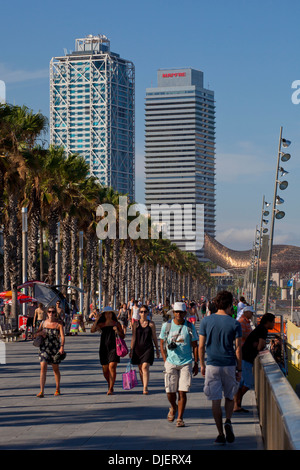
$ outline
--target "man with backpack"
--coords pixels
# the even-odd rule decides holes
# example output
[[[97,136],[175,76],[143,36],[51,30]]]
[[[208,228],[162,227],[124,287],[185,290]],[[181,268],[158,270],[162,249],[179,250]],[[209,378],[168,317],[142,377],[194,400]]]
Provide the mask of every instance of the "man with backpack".
[[[175,302],[173,310],[174,319],[169,322],[163,323],[160,334],[160,347],[165,369],[165,388],[168,399],[171,405],[167,417],[168,421],[173,422],[178,409],[176,427],[184,427],[183,415],[186,405],[187,399],[186,395],[190,388],[192,375],[196,376],[198,373],[198,336],[194,325],[185,320],[186,310],[186,304],[182,302]],[[194,357],[194,365],[192,368],[193,355]],[[176,403],[177,397],[178,392],[178,404]]]

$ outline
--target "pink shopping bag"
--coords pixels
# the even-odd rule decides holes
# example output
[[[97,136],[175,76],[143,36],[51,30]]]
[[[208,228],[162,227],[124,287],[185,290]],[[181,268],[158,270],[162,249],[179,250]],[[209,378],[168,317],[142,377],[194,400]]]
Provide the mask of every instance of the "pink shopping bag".
[[[126,371],[122,376],[123,382],[123,389],[126,390],[130,390],[134,388],[138,383],[137,379],[136,372],[132,367],[131,363],[130,362],[127,366]]]

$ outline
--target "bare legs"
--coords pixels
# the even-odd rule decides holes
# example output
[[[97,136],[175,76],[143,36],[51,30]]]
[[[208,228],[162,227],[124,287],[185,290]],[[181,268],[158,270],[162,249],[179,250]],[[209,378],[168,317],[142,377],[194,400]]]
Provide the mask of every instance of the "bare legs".
[[[110,363],[102,366],[103,370],[103,374],[108,384],[108,390],[107,395],[112,395],[114,391],[113,388],[115,383],[116,377],[116,372],[117,364],[116,362],[112,362]]]
[[[48,364],[45,362],[41,362],[40,379],[40,394],[44,395],[44,391],[46,380],[46,379]],[[52,368],[54,373],[56,386],[56,390],[60,392],[60,376],[59,365],[57,364],[52,364]]]
[[[186,392],[180,391],[178,391],[178,415],[177,419],[182,421],[187,401],[187,399]],[[177,408],[176,399],[176,393],[167,393],[167,397],[171,405],[174,416]]]
[[[242,386],[238,391],[234,398],[234,411],[238,411],[242,410],[247,411],[242,408],[242,399],[245,394],[249,389],[248,387],[244,386]]]
[[[212,403],[212,411],[216,426],[220,436],[224,435],[223,424],[222,415],[221,400],[213,400]],[[225,409],[226,419],[231,419],[233,411],[234,401],[226,398],[225,401]]]
[[[150,364],[148,363],[144,363],[139,365],[139,370],[141,381],[143,385],[143,394],[148,394],[148,387],[150,371]]]

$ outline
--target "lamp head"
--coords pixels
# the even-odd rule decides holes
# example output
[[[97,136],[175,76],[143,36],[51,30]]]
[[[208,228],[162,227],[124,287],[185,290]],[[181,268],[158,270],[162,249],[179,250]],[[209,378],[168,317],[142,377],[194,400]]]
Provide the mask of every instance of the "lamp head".
[[[288,186],[288,182],[286,181],[284,181],[280,182],[279,180],[279,187],[281,190],[285,190]]]
[[[285,146],[285,148],[289,146],[291,143],[292,142],[286,139],[282,138],[282,144],[284,148]]]
[[[276,196],[276,204],[280,204],[284,203],[284,201],[280,196]]]
[[[279,220],[283,218],[284,218],[285,214],[285,212],[277,210],[275,216],[275,218]]]
[[[283,153],[281,159],[281,161],[286,162],[290,160],[291,156],[289,153]]]
[[[283,169],[285,168],[281,167],[279,169],[280,173],[281,171],[281,176],[284,176],[288,174],[289,172]]]

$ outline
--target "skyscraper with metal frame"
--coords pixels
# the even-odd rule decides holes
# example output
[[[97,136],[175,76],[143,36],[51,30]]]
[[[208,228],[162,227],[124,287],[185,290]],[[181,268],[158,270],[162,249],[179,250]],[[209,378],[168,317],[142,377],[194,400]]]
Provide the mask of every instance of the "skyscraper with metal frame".
[[[145,194],[146,206],[150,212],[152,205],[160,205],[163,215],[163,204],[167,212],[172,206],[173,213],[168,228],[170,239],[183,250],[194,252],[200,259],[205,260],[202,247],[204,240],[204,231],[214,238],[215,234],[215,111],[214,92],[203,87],[203,72],[189,68],[170,70],[157,70],[158,86],[146,89],[145,169],[146,177]],[[189,214],[190,226],[187,231],[184,206],[193,206],[193,210]],[[192,233],[196,234],[200,243],[188,242]],[[184,231],[190,232],[189,237],[184,235]],[[179,227],[181,218],[183,227]]]
[[[111,187],[123,194],[128,194],[132,201],[135,196],[135,177],[134,152],[135,112],[134,108],[135,78],[135,70],[133,62],[123,59],[117,54],[110,51],[110,41],[105,35],[89,35],[83,39],[76,39],[74,52],[69,53],[65,52],[65,56],[52,58],[50,65],[50,140],[53,145],[64,147],[67,154],[77,153],[83,156],[89,165],[91,174],[98,178],[102,185]]]

